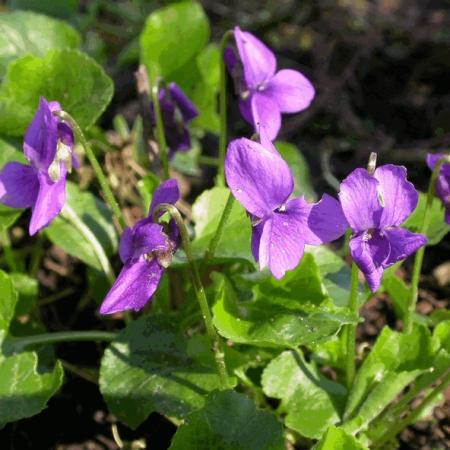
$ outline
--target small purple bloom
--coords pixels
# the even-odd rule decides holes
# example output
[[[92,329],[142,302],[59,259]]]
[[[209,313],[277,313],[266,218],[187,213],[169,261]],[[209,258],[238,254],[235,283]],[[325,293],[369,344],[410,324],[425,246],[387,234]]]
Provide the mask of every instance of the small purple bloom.
[[[416,208],[418,200],[418,194],[413,184],[407,181],[405,167],[388,164],[377,168],[372,176],[366,169],[360,168],[355,170],[342,182],[339,196],[344,214],[353,231],[353,235],[350,241],[350,251],[353,259],[365,276],[370,289],[374,292],[379,288],[384,269],[414,253],[427,242],[426,237],[399,227]]]
[[[317,204],[309,204],[302,197],[289,200],[294,188],[294,182],[290,169],[267,137],[263,135],[260,143],[243,138],[232,141],[228,147],[225,164],[225,171],[227,182],[235,198],[244,206],[252,219],[252,252],[261,269],[268,267],[275,278],[279,279],[283,277],[286,271],[294,269],[302,258],[305,244],[317,245],[337,239],[344,233],[348,225],[338,201],[325,194]]]
[[[315,91],[309,80],[297,70],[285,69],[276,72],[276,59],[274,53],[263,43],[249,32],[241,31],[240,27],[235,27],[234,36],[239,56],[239,60],[231,48],[225,50],[224,58],[231,75],[236,80],[240,96],[239,107],[242,115],[246,121],[253,125],[257,129],[259,124],[265,128],[270,139],[275,140],[281,126],[281,113],[294,113],[302,111],[308,107],[315,95]]]
[[[445,220],[447,224],[450,224],[450,164],[446,163],[442,165],[439,173],[436,185],[436,194],[441,200],[444,206],[445,210]],[[431,153],[427,155],[427,165],[432,171],[436,165],[441,158],[446,155],[442,153],[438,154],[431,154]]]
[[[160,89],[159,94],[160,107],[165,131],[165,136],[169,151],[169,158],[172,158],[177,151],[188,151],[191,147],[191,143],[188,125],[194,118],[198,116],[198,111],[195,106],[176,83],[173,82],[169,84],[168,89]],[[153,127],[156,125],[154,110],[152,105],[152,114],[151,119]]]
[[[16,162],[10,162],[6,164],[0,174],[0,202],[14,208],[32,208],[32,215],[28,231],[32,235],[49,224],[60,212],[64,206],[66,195],[66,177],[73,167],[78,168],[79,164],[77,158],[73,152],[74,140],[72,129],[52,113],[61,110],[60,104],[56,102],[49,102],[41,96],[38,109],[31,123],[26,132],[24,140],[24,155],[31,165],[26,165]]]
[[[148,217],[137,222],[132,228],[127,227],[122,234],[119,249],[119,255],[124,265],[118,277],[102,304],[100,310],[100,314],[110,314],[128,310],[141,310],[154,294],[165,270],[171,262],[173,253],[177,250],[178,230],[173,220],[169,224],[169,230],[167,234],[163,226],[153,221],[153,214],[157,206],[162,203],[174,204],[179,198],[179,191],[176,179],[171,179],[162,183],[154,193]]]

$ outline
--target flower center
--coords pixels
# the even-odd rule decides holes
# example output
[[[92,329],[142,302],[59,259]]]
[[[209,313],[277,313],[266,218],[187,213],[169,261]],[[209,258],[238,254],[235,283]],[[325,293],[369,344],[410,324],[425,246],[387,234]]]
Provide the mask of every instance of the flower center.
[[[267,86],[267,82],[265,81],[263,82],[258,83],[256,87],[256,91],[261,92],[265,90],[266,90]]]
[[[167,241],[167,249],[162,250],[160,249],[155,250],[144,255],[144,259],[150,263],[155,257],[160,266],[166,269],[170,266],[175,248],[175,244],[169,238]]]
[[[242,100],[246,100],[248,99],[250,95],[250,91],[248,89],[243,91],[240,94]]]
[[[60,140],[58,140],[57,147],[54,160],[53,160],[48,169],[48,173],[52,181],[55,182],[59,181],[61,178],[61,164],[63,164],[66,168],[69,173],[72,171],[72,152],[71,147],[64,143]]]

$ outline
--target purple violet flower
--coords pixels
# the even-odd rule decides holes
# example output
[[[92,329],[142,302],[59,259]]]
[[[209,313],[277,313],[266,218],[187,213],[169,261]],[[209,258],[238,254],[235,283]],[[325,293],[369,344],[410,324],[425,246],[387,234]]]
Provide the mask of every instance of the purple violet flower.
[[[364,274],[370,289],[374,292],[380,287],[383,270],[414,253],[421,247],[427,243],[427,238],[421,234],[417,234],[399,227],[417,207],[418,194],[413,184],[407,181],[406,167],[389,164],[378,167],[372,176],[366,169],[360,168],[356,169],[342,182],[339,196],[344,214],[353,232],[350,242],[350,254],[357,265]]]
[[[0,202],[14,208],[32,208],[32,214],[28,232],[33,235],[38,231],[47,226],[61,211],[64,205],[66,196],[66,177],[73,167],[78,168],[79,164],[73,151],[74,143],[74,137],[71,127],[52,113],[62,109],[57,101],[49,102],[41,96],[38,109],[25,135],[23,148],[25,156],[30,165],[26,165],[16,162],[10,162],[6,164],[0,174]]]
[[[450,164],[446,163],[442,165],[436,184],[436,194],[441,200],[444,206],[445,210],[445,220],[447,224],[450,224]],[[427,165],[432,171],[436,165],[441,158],[446,155],[442,153],[436,154],[427,154]]]
[[[307,203],[303,197],[288,200],[294,189],[294,180],[288,165],[266,137],[261,134],[261,144],[245,138],[234,140],[229,144],[225,162],[226,180],[235,198],[244,206],[252,220],[252,252],[261,269],[268,267],[275,278],[281,279],[286,271],[294,269],[302,258],[305,244],[317,245],[334,240],[343,235],[348,225],[338,201],[325,194],[319,202],[314,204]]]
[[[281,126],[281,113],[294,113],[302,111],[308,107],[315,95],[315,91],[309,80],[297,70],[285,69],[276,72],[276,59],[274,53],[262,42],[249,32],[241,31],[240,27],[235,27],[234,35],[239,57],[239,59],[231,48],[227,48],[224,55],[225,61],[231,75],[236,81],[240,97],[239,106],[241,113],[245,120],[256,128],[259,124],[265,127],[268,136],[271,140],[275,139]]]
[[[169,222],[169,233],[165,232],[163,226],[153,221],[153,214],[157,206],[162,203],[174,204],[179,198],[179,189],[176,179],[169,179],[161,184],[154,193],[148,217],[137,222],[132,228],[128,227],[124,230],[120,241],[119,254],[124,265],[118,277],[103,302],[100,309],[100,314],[110,314],[128,310],[141,310],[155,293],[165,269],[169,266],[178,243],[178,230],[174,221]]]
[[[188,125],[199,114],[197,109],[176,83],[173,82],[168,85],[168,89],[160,89],[159,94],[160,108],[164,125],[166,142],[169,149],[169,158],[173,157],[177,151],[188,151],[191,147],[191,143]],[[154,110],[152,104],[151,109],[152,113],[151,120],[154,127],[156,124]]]

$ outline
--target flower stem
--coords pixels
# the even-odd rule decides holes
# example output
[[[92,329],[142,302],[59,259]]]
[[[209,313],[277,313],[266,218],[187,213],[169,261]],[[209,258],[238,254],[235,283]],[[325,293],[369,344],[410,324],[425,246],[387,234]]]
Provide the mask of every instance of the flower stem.
[[[417,251],[415,256],[411,279],[411,294],[407,311],[405,315],[403,327],[404,333],[409,334],[412,332],[413,326],[413,318],[418,298],[418,291],[420,275],[422,267],[423,260],[425,249],[425,245]],[[442,164],[450,162],[450,156],[443,156],[438,162],[434,168],[431,176],[428,188],[425,209],[419,233],[426,235],[430,224],[431,216],[431,210],[436,188],[436,184]]]
[[[126,226],[124,218],[117,201],[114,196],[109,185],[106,177],[91,147],[88,143],[80,127],[73,117],[65,111],[60,111],[53,113],[56,115],[62,120],[68,123],[74,131],[76,136],[84,148],[87,156],[99,182],[106,201],[110,207],[120,226],[120,232]]]
[[[355,374],[355,363],[356,341],[356,324],[349,324],[345,326],[346,334],[346,348],[347,348],[345,365],[346,383],[348,390],[352,386]],[[353,315],[358,316],[359,307],[358,302],[358,273],[359,271],[357,265],[353,261],[351,271],[351,284],[348,304],[348,308]]]
[[[417,408],[404,418],[396,422],[392,428],[383,435],[382,439],[375,443],[379,447],[383,444],[392,440],[404,429],[418,420],[425,410],[429,408],[440,394],[442,394],[450,384],[450,371],[448,371],[439,385],[430,392],[422,401]]]
[[[55,332],[19,337],[12,337],[7,340],[14,350],[15,351],[20,351],[32,345],[51,344],[65,342],[90,341],[104,341],[109,342],[115,339],[116,333],[101,331],[65,331],[63,332]]]
[[[7,229],[2,229],[4,230],[0,230],[0,242],[2,246],[6,262],[10,270],[14,272],[18,270],[18,266],[12,249],[8,231]]]
[[[234,35],[233,30],[229,30],[224,33],[220,43],[220,59],[219,63],[220,67],[220,81],[219,104],[220,125],[219,146],[219,167],[216,182],[217,185],[222,186],[225,184],[224,171],[224,163],[226,150],[227,136],[227,98],[226,75],[226,67],[224,57],[225,48],[229,41]]]
[[[160,80],[156,79],[152,87],[151,92],[152,100],[154,108],[156,127],[156,135],[158,143],[159,152],[163,168],[164,179],[169,179],[169,167],[167,145],[165,137],[163,120],[161,112],[159,97],[159,81]]]
[[[213,257],[215,253],[223,233],[225,225],[228,220],[231,213],[232,207],[235,200],[231,192],[230,192],[223,210],[215,233],[209,244],[207,251],[205,253],[204,260],[205,258],[205,263],[209,262]]]
[[[115,280],[115,276],[107,255],[106,255],[102,246],[94,234],[83,222],[79,217],[75,211],[66,203],[62,211],[62,216],[72,224],[83,236],[89,243],[97,258],[101,267],[111,284],[113,284]]]
[[[170,204],[162,203],[155,209],[154,216],[156,222],[161,212],[167,212],[176,222],[180,231],[182,243],[187,259],[191,269],[191,274],[197,298],[208,335],[212,345],[212,350],[214,354],[218,372],[222,385],[225,390],[228,386],[228,377],[224,358],[224,354],[220,338],[215,329],[213,324],[208,302],[195,260],[192,254],[189,237],[186,227],[180,213],[176,207]]]

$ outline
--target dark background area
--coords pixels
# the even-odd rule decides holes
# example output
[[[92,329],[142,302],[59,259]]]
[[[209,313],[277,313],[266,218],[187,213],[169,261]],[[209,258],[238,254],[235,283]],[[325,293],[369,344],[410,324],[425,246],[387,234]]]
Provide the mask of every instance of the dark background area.
[[[310,108],[301,114],[285,116],[280,138],[296,144],[310,164],[312,181],[318,192],[334,192],[327,180],[334,177],[340,180],[356,167],[365,165],[371,151],[378,152],[380,164],[389,162],[406,165],[411,180],[424,191],[430,175],[424,161],[427,151],[448,150],[450,141],[450,0],[291,0],[265,1],[255,0],[225,1],[203,0],[202,4],[211,22],[213,40],[218,41],[223,33],[237,24],[266,42],[277,55],[279,68],[295,68],[303,72],[316,87],[316,97]],[[165,2],[138,1],[15,0],[4,3],[0,8],[28,8],[67,20],[82,33],[85,50],[105,67],[115,84],[115,96],[100,124],[106,129],[112,128],[112,118],[120,112],[132,123],[138,112],[134,75],[138,62],[138,37],[148,14]],[[0,448],[5,449],[117,449],[110,430],[114,419],[109,415],[96,385],[68,371],[62,391],[50,400],[48,408],[37,416],[8,425],[0,434]],[[446,407],[438,408],[431,424],[420,424],[403,432],[401,449],[450,449],[449,402]],[[448,238],[427,251],[419,307],[428,311],[449,306],[449,287],[437,287],[432,272],[437,265],[448,260],[450,242]],[[78,312],[76,291],[63,302],[42,307],[43,320],[49,329],[60,329],[58,323],[70,324],[73,328],[84,329],[99,325],[92,308]],[[134,432],[118,424],[121,437],[126,440],[144,438],[152,450],[167,449],[175,427],[162,417],[154,414]],[[386,322],[396,326],[389,303],[385,298],[378,298],[368,304],[364,313],[367,321],[361,335],[370,340]],[[70,363],[95,367],[103,350],[95,344],[60,344],[56,350],[59,357]],[[240,118],[229,82],[230,136],[249,135],[252,129]],[[54,254],[49,256],[84,279],[84,268],[69,258],[70,264],[60,255]],[[215,137],[210,136],[203,141],[205,153],[214,154],[217,145]],[[207,177],[195,182],[202,187],[208,186],[212,179]],[[54,265],[45,267],[41,276],[50,276]],[[82,282],[75,277],[74,285]]]

